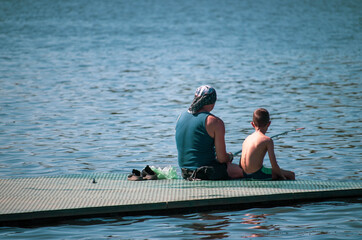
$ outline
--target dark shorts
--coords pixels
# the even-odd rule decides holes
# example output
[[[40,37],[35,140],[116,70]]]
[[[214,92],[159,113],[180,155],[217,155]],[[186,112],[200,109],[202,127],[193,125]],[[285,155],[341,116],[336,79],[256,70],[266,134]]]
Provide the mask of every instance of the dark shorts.
[[[267,168],[263,166],[262,168],[261,168],[257,171],[253,173],[249,174],[248,174],[244,172],[244,178],[251,179],[269,180],[272,180],[272,170],[271,168]]]
[[[187,168],[181,168],[182,176],[184,179],[191,180],[226,180],[230,179],[227,172],[227,165],[226,163],[220,164],[221,163],[217,163],[211,166],[204,166],[200,167],[195,170],[185,169]]]

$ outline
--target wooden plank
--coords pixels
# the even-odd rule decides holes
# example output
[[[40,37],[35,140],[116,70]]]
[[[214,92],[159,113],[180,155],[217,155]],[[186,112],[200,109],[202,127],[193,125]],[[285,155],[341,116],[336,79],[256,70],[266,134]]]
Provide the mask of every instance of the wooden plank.
[[[182,179],[143,181],[128,181],[125,174],[87,174],[83,175],[67,175],[47,177],[0,179],[0,223],[15,221],[22,221],[38,219],[48,219],[66,217],[77,217],[101,215],[115,213],[139,214],[146,211],[162,211],[174,209],[181,211],[198,207],[207,207],[211,209],[216,206],[239,205],[255,203],[261,203],[321,199],[341,197],[355,197],[362,196],[362,181],[347,182],[343,181],[251,181],[241,180],[219,181],[187,181]]]

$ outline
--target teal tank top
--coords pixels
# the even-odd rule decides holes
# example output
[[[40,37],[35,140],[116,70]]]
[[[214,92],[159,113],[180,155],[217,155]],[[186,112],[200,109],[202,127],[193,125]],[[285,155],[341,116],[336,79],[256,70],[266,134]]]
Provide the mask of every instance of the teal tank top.
[[[203,112],[195,114],[192,114],[186,111],[180,115],[176,125],[176,134],[175,136],[178,153],[178,163],[181,168],[185,168],[193,170],[199,167],[204,166],[209,166],[214,165],[217,161],[215,152],[214,139],[210,137],[206,130],[205,123],[207,117],[212,114],[208,112]]]

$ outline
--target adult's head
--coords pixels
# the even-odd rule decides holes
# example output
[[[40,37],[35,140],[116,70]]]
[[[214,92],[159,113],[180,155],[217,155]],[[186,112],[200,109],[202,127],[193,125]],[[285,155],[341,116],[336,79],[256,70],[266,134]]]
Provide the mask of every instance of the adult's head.
[[[262,128],[266,126],[270,123],[270,119],[269,112],[265,109],[263,108],[259,108],[255,110],[253,114],[253,122],[255,126],[255,127]]]
[[[197,113],[197,112],[205,106],[208,105],[215,104],[217,97],[216,91],[213,87],[206,85],[202,86],[201,86],[196,90],[194,99],[191,105],[188,110],[193,114]]]

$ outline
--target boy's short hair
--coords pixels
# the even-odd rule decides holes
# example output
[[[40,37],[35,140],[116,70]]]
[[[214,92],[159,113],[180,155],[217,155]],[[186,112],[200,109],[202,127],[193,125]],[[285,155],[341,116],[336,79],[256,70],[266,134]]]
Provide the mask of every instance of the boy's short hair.
[[[258,109],[254,111],[253,116],[253,122],[256,127],[264,127],[269,123],[270,119],[269,113],[266,109],[262,108],[258,108]]]

